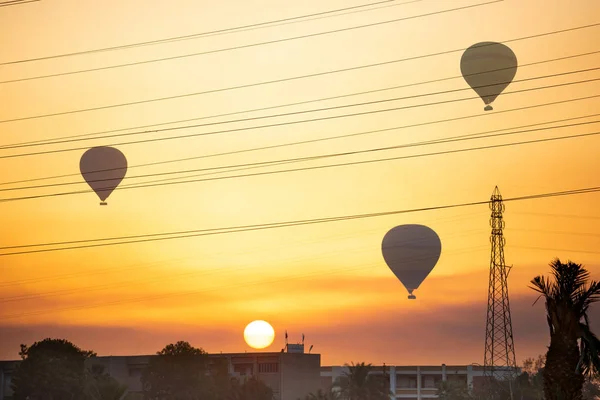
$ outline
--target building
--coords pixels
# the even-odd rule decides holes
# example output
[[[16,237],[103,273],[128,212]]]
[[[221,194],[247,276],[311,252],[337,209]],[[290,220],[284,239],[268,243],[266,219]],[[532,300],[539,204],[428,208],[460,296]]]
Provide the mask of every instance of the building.
[[[9,400],[12,392],[10,388],[11,384],[11,375],[18,363],[18,361],[0,361],[0,400]]]
[[[266,353],[243,353],[209,354],[209,363],[214,364],[220,358],[226,359],[230,376],[240,378],[256,376],[272,388],[276,400],[298,400],[320,389],[326,391],[347,371],[347,367],[339,366],[320,366],[320,354],[305,354],[302,349],[290,346],[288,352]],[[476,387],[483,377],[483,367],[472,365],[448,365],[442,364],[435,366],[374,366],[370,373],[384,380],[391,392],[395,395],[391,400],[425,400],[437,398],[437,386],[440,381],[454,381],[462,383],[467,387]],[[142,393],[141,374],[152,356],[106,356],[87,359],[87,366],[102,365],[105,371],[119,381],[127,385],[129,391]],[[0,400],[11,400],[11,375],[19,361],[0,361]]]
[[[374,375],[383,379],[394,395],[394,399],[401,400],[421,400],[438,398],[437,387],[440,381],[452,381],[459,382],[469,388],[476,387],[482,383],[483,377],[483,367],[472,365],[447,365],[443,364],[436,366],[373,366],[370,375]],[[332,387],[336,380],[341,377],[348,371],[347,367],[339,366],[323,366],[321,370],[321,390],[327,390]]]
[[[276,400],[296,400],[318,390],[320,383],[320,354],[305,354],[301,352],[286,352],[268,353],[243,353],[209,354],[209,363],[220,358],[226,359],[230,375],[239,378],[256,376],[272,388]],[[141,393],[142,389],[141,380],[142,371],[148,364],[150,358],[155,356],[106,356],[88,359],[86,363],[89,369],[93,365],[103,365],[106,373],[128,386],[128,391]],[[20,361],[0,361],[0,400],[11,400],[12,391],[10,387],[11,375]]]

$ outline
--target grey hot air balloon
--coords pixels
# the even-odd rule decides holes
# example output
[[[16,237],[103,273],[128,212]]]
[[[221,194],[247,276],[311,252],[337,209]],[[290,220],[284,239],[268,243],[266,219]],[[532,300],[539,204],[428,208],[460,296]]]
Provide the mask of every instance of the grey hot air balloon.
[[[101,146],[99,147],[94,147],[86,151],[82,156],[80,162],[80,171],[83,177],[89,185],[99,197],[101,201],[100,205],[107,205],[105,201],[124,178],[127,170],[127,160],[123,153],[117,149],[112,147]]]
[[[408,299],[416,299],[412,292],[418,288],[435,266],[437,263],[441,254],[441,242],[439,236],[431,228],[421,225],[409,224],[395,227],[388,232],[383,239],[382,244],[382,252],[384,260],[388,266],[409,292]]]
[[[504,44],[492,42],[481,42],[470,47],[463,53],[460,64],[461,72],[465,80],[472,89],[479,95],[486,105],[485,111],[493,110],[491,104],[506,88],[512,81],[516,74],[518,65],[516,56],[512,50]]]

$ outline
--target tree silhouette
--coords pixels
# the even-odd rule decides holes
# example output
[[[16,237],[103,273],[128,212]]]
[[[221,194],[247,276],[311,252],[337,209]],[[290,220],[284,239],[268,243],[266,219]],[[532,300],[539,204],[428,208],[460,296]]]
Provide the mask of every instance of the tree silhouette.
[[[20,354],[23,361],[19,363],[12,380],[13,400],[78,400],[84,398],[85,380],[86,376],[84,363],[86,359],[96,355],[91,351],[82,350],[67,340],[47,338],[30,346],[22,344]]]
[[[210,397],[214,392],[208,372],[208,355],[203,349],[193,347],[188,342],[180,341],[174,344],[170,344],[157,353],[157,357],[151,358],[147,367],[142,374],[142,382],[145,400],[203,400]]]
[[[546,360],[543,375],[544,394],[546,400],[581,400],[585,377],[590,377],[597,374],[600,369],[600,360],[599,356],[600,342],[590,329],[588,315],[589,306],[600,299],[600,283],[593,281],[587,284],[590,276],[588,271],[581,265],[569,261],[564,265],[558,258],[550,263],[554,280],[547,279],[541,276],[535,277],[531,282],[531,288],[545,298],[548,325],[550,334],[550,343],[546,356]]]

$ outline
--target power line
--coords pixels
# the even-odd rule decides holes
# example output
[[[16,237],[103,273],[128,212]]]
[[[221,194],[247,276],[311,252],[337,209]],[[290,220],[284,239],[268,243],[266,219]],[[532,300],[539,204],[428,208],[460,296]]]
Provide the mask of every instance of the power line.
[[[205,91],[182,94],[183,95],[166,96],[158,98],[142,100],[130,102],[81,109],[52,113],[16,118],[4,120],[0,120],[0,124],[44,118],[76,114],[86,112],[97,111],[109,109],[150,103],[170,100],[197,96],[212,93],[219,92],[231,89],[225,88],[227,89],[217,89]],[[493,70],[467,75],[472,76],[492,72]],[[476,88],[499,85],[497,83],[494,85],[483,85],[475,87]],[[248,87],[248,84],[234,87],[235,88]],[[503,83],[510,84],[512,81],[502,82]],[[284,78],[285,80],[294,79],[296,78]],[[331,71],[328,73],[337,73],[337,71]],[[590,54],[598,53],[597,51],[589,53]],[[258,84],[249,84],[252,86],[256,86]],[[498,69],[499,72],[507,67],[502,69]],[[530,80],[536,78],[528,78]],[[408,86],[415,86],[414,85],[406,85]],[[4,148],[11,148],[10,146]],[[306,75],[302,77],[307,77]],[[468,90],[469,88],[464,89]]]
[[[580,215],[567,214],[551,213],[545,213],[523,212],[514,212],[514,211],[510,213],[521,215],[545,216],[554,217],[567,218],[584,219],[589,220],[591,219],[596,220],[600,220],[600,216]]]
[[[179,235],[171,238],[184,237],[188,237],[183,235],[197,234],[199,233],[204,235],[209,234],[230,233],[236,231],[257,230],[278,227],[295,226],[300,223],[304,224],[308,221],[314,220],[303,220],[284,223],[277,223],[239,226],[231,228],[215,228],[199,230],[191,230],[153,234],[145,234],[128,236],[114,237],[95,239],[77,240],[57,242],[52,242],[40,244],[34,244],[0,247],[0,251],[20,249],[36,247],[63,246],[68,245],[121,240],[126,240],[151,238],[155,238],[161,236],[168,236]],[[337,221],[340,217],[334,217],[317,220]],[[59,250],[61,249],[45,249],[43,250],[31,250],[35,252]],[[109,243],[105,245],[120,244],[118,243]],[[168,238],[158,238],[161,239],[170,239]],[[0,254],[1,255],[11,255],[9,254]]]
[[[215,287],[208,289],[187,291],[185,292],[175,292],[159,295],[147,296],[130,299],[118,300],[107,303],[100,303],[67,307],[66,308],[39,310],[33,311],[26,314],[21,313],[2,318],[16,318],[25,316],[40,315],[50,312],[95,308],[104,306],[119,305],[147,300],[153,300],[171,297],[185,296],[203,293],[217,290],[221,291],[232,287]],[[580,252],[598,254],[598,252],[573,250],[540,248],[536,247],[518,246],[512,246],[518,248],[541,250],[573,252]],[[338,271],[342,272],[351,271],[354,269],[343,268],[335,271],[318,272],[314,274],[310,274],[307,276],[318,275],[325,275],[332,274]],[[460,251],[453,251],[452,254],[468,253],[477,249],[485,248],[485,245],[471,248]],[[281,282],[282,278],[274,282],[253,282],[249,284],[244,284],[240,286],[259,284]],[[294,276],[294,277],[283,278],[283,280],[302,278]],[[353,270],[361,270],[365,268],[360,267]],[[234,287],[240,287],[239,284]]]
[[[473,151],[484,150],[528,144],[540,143],[561,140],[595,136],[600,135],[600,131],[589,133],[533,140],[469,148],[458,149],[421,154],[383,158],[317,166],[283,170],[262,172],[210,178],[198,179],[175,182],[167,182],[143,184],[120,187],[115,188],[114,190],[138,189],[143,188],[175,185],[229,179],[262,176],[284,173],[306,171],[327,168],[347,166],[414,158],[418,158],[428,156],[445,155]],[[37,195],[0,199],[0,202],[18,201],[81,194],[92,193],[92,190],[80,190],[82,191],[63,192],[41,195]],[[97,189],[100,190],[109,189],[108,187]],[[179,178],[184,179],[185,177]]]
[[[197,271],[190,271],[176,274],[170,273],[166,275],[117,283],[80,287],[73,289],[65,289],[48,291],[40,293],[19,295],[0,298],[0,304],[4,303],[50,297],[59,297],[66,295],[105,289],[111,289],[123,287],[130,287],[135,284],[157,282],[166,282],[171,281],[175,278],[188,277],[194,277],[210,275],[224,270],[224,268],[213,268],[213,269]],[[280,260],[288,265],[296,263],[304,263],[309,260],[313,261],[338,256],[338,251],[331,251],[321,252],[318,257],[297,257]],[[256,264],[248,264],[244,267],[240,268],[227,268],[225,272],[230,273],[251,270],[255,270]],[[469,236],[475,233],[480,234],[484,232],[481,228],[458,234],[448,235],[444,238],[461,237]],[[355,249],[345,253],[360,253],[373,250],[371,245],[360,249]],[[409,241],[405,242],[401,245],[391,246],[394,247],[400,247],[417,243],[423,243],[423,238],[415,241]],[[449,251],[445,250],[444,255],[455,254],[457,251]],[[422,259],[422,255],[411,259],[415,260]],[[478,246],[484,248],[487,246]]]
[[[67,72],[16,79],[5,81],[1,81],[0,84],[26,81],[91,72],[126,67],[166,61],[229,51],[255,47],[272,44],[321,36],[336,33],[377,26],[425,17],[469,9],[501,2],[505,0],[493,0],[488,2],[445,10],[430,13],[384,21],[362,25],[345,28],[309,34],[281,39],[274,40],[213,50],[202,52],[150,60],[141,61],[110,66],[93,68]]]
[[[114,268],[105,268],[82,272],[82,271],[71,273],[61,274],[50,276],[25,279],[2,282],[0,282],[0,288],[29,284],[59,280],[63,278],[81,277],[85,276],[86,277],[105,274],[109,273],[142,270],[146,271],[156,265],[162,266],[170,264],[177,261],[181,261],[191,258],[187,257],[185,258],[171,259],[167,260],[132,264],[128,266]]]
[[[433,144],[442,144],[460,140],[458,139],[471,138],[478,139],[482,133],[471,134],[455,136],[451,139],[441,139],[412,143],[405,146],[398,146],[399,148],[410,147]],[[164,179],[153,180],[145,183],[152,183],[182,179],[201,176],[213,175],[223,173],[228,173],[242,170],[246,170],[264,167],[261,165],[256,165],[254,166],[230,169],[223,171],[201,174],[197,174],[181,177],[176,177]],[[284,160],[286,161],[268,163],[268,166],[278,165],[297,162],[296,160]],[[559,120],[555,121],[552,121],[540,123],[521,126],[520,128],[531,126],[543,125],[554,122],[562,122]],[[600,115],[600,113],[598,114],[564,119],[564,121],[569,120],[585,118]],[[510,129],[516,129],[516,127],[504,128],[492,131],[488,131],[489,133],[503,131]],[[388,131],[396,128],[389,128],[387,129],[383,129],[383,131]],[[122,186],[132,186],[137,184],[126,184]],[[364,132],[365,133],[374,133],[375,131]],[[513,134],[518,132],[511,132],[507,134]],[[551,127],[546,129],[558,128],[556,127]],[[488,137],[495,137],[495,135],[491,135]],[[81,174],[72,174],[76,176]]]
[[[1,3],[0,2],[0,7],[4,7],[20,5],[29,3],[38,2],[42,0],[17,0],[15,1],[9,1]]]
[[[203,182],[228,179],[252,177],[284,173],[306,171],[319,169],[357,165],[380,162],[392,161],[430,156],[443,155],[505,147],[570,139],[595,136],[600,134],[600,132],[593,132],[582,134],[572,135],[525,141],[521,142],[514,142],[502,144],[450,150],[430,153],[424,153],[406,156],[401,156],[358,161],[299,168],[236,175],[172,182],[136,184],[120,186],[113,190],[137,189],[144,188]],[[92,190],[79,190],[81,191],[62,192],[40,195],[25,196],[0,199],[0,202],[27,200],[79,194],[92,193]],[[185,179],[191,177],[181,177],[176,179]],[[283,160],[283,162],[289,162],[293,160]],[[435,142],[435,144],[444,142]]]
[[[278,23],[294,21],[301,19],[331,14],[370,7],[383,4],[389,4],[397,0],[385,0],[365,4],[320,12],[292,17],[228,28],[221,29],[199,33],[178,36],[162,39],[132,43],[124,45],[114,46],[82,51],[58,54],[56,55],[39,57],[12,61],[0,63],[0,66],[26,63],[31,62],[83,55],[111,51],[160,44],[211,36],[215,36],[223,34],[232,33],[242,30],[249,30],[252,28],[269,28],[265,25],[279,24]],[[396,4],[394,6],[409,4],[424,1],[422,0],[414,0],[402,3]],[[369,10],[359,10],[364,12]]]
[[[549,251],[566,253],[567,252],[575,253],[590,254],[600,254],[600,251],[579,250],[569,249],[565,249],[547,248],[541,247],[521,246],[511,246],[513,247],[525,249],[534,250]]]
[[[521,128],[520,126],[491,131],[482,132],[454,137],[425,141],[415,142],[406,144],[343,152],[322,154],[318,155],[258,162],[229,165],[196,169],[153,173],[128,177],[124,177],[124,180],[136,179],[179,174],[201,172],[244,167],[269,166],[275,164],[319,160],[329,158],[362,154],[428,145],[441,144],[480,139],[486,139],[526,133],[581,126],[600,123],[600,120],[584,122],[567,124],[563,125],[530,129],[500,133],[492,133],[495,132]],[[81,181],[68,182],[40,185],[0,189],[0,192],[37,189],[55,187],[78,185],[82,183]],[[114,181],[114,178],[105,178],[101,179],[93,179],[86,182],[90,183]],[[545,121],[544,125],[549,123]],[[183,179],[184,177],[174,179]]]
[[[360,136],[374,133],[425,126],[433,124],[484,117],[491,114],[478,114],[474,115],[464,116],[446,119],[382,129],[365,131],[360,132],[301,141],[292,142],[274,145],[217,153],[199,156],[168,160],[128,166],[128,170],[134,168],[159,165],[177,162],[221,156],[270,149],[337,139]],[[513,109],[495,111],[494,115],[554,105],[563,104],[571,102],[591,99],[600,97],[600,95],[589,96],[540,104]],[[582,116],[551,121],[540,123],[525,125],[518,127],[506,128],[485,132],[489,133],[511,129],[523,128],[527,127],[560,122],[565,122],[571,120],[592,117],[600,115],[600,114],[590,114]],[[60,178],[75,176],[80,176],[79,173],[52,176],[0,183],[0,186],[5,185]],[[120,168],[109,168],[107,169],[94,170],[93,172],[112,171]],[[463,135],[466,137],[472,136],[470,135]]]
[[[559,231],[555,231],[540,229],[528,229],[514,228],[510,228],[512,229],[507,229],[508,231],[527,232],[544,233],[562,235],[574,236],[591,237],[600,237],[600,234],[595,233],[583,232],[573,232]]]
[[[76,277],[86,277],[114,272],[125,272],[146,269],[154,265],[164,266],[168,263],[192,259],[194,257],[186,257],[184,258],[164,260],[150,263],[139,263],[127,266],[120,266],[89,271],[80,271],[73,273],[64,274],[4,282],[0,283],[0,288],[11,286],[42,282],[46,282],[63,278]],[[338,239],[348,239],[367,232],[371,233],[380,231],[380,229],[376,229],[360,230],[356,230],[350,235],[346,233],[342,234],[337,233],[333,235],[329,235],[325,237],[321,237],[317,240],[309,241],[297,241],[292,244],[299,245],[305,245],[312,244],[333,238]],[[421,222],[440,224],[443,222],[452,222],[474,216],[479,214],[479,212],[471,212],[445,217],[437,217],[433,219],[427,219]],[[214,258],[217,256],[225,254],[231,255],[232,251],[227,251],[211,255],[210,259]],[[260,251],[267,251],[272,247],[268,246],[261,249],[254,247],[252,253]],[[250,252],[234,252],[235,255],[247,254]],[[4,249],[15,248],[14,246],[4,247]],[[291,243],[286,241],[286,247]],[[61,242],[71,244],[74,242]],[[205,256],[202,261],[206,261]],[[57,243],[47,244],[54,245]]]
[[[107,146],[119,146],[179,139],[219,134],[246,131],[250,130],[293,125],[297,124],[359,116],[424,107],[478,99],[479,97],[472,97],[421,104],[368,111],[339,115],[315,118],[306,120],[295,121],[248,127],[201,133],[163,137],[125,142],[111,144]],[[72,151],[87,150],[89,147],[80,147],[76,148],[58,149],[53,150],[24,153],[0,156],[0,159],[59,153]],[[503,94],[508,95],[528,92],[538,90],[568,86],[572,85],[599,81],[600,78],[579,81],[513,91]],[[199,125],[169,128],[163,128],[154,132],[168,131],[186,129],[205,126],[214,124],[197,124]],[[387,101],[394,101],[398,99],[388,99],[379,101],[360,104],[361,105]],[[321,111],[343,107],[339,106],[325,109],[316,110]],[[293,112],[295,113],[280,114],[280,116],[302,113],[303,112]],[[139,132],[131,134],[140,134],[148,132]],[[351,106],[357,106],[357,103]]]
[[[282,173],[297,172],[327,168],[349,166],[379,162],[392,161],[430,156],[445,155],[472,151],[487,150],[495,148],[507,147],[528,144],[540,143],[561,140],[597,136],[600,132],[594,132],[582,134],[556,137],[494,145],[490,145],[471,148],[456,149],[452,150],[421,154],[376,159],[342,163],[282,170],[218,177],[175,182],[161,183],[132,184],[118,187],[114,190],[136,189],[161,186],[211,181],[229,179],[271,175]],[[75,192],[57,193],[43,195],[4,199],[0,199],[0,202],[50,197],[61,195],[80,194],[94,192],[89,190]],[[193,176],[172,178],[170,179],[185,179]]]
[[[76,242],[81,243],[90,243],[109,240],[123,240],[119,242],[94,244],[48,249],[29,250],[0,254],[0,257],[14,255],[18,255],[100,247],[167,240],[235,233],[297,226],[301,226],[344,221],[379,217],[412,213],[430,211],[434,211],[483,205],[488,205],[489,200],[426,207],[382,212],[310,219],[240,226],[196,230],[179,232],[147,234],[143,235],[115,237],[110,239],[102,238]],[[543,193],[503,199],[503,201],[519,201],[567,196],[600,192],[600,187],[590,187],[564,191]],[[48,243],[22,245],[21,247],[42,247],[52,245]],[[136,238],[141,240],[126,240],[131,238]],[[156,237],[170,235],[170,237]]]
[[[225,124],[245,122],[298,115],[325,111],[329,111],[346,108],[378,104],[395,101],[414,99],[424,97],[468,91],[481,88],[495,87],[501,84],[513,84],[582,73],[600,70],[600,67],[588,68],[538,76],[511,81],[499,82],[471,87],[464,87],[435,92],[423,93],[419,94],[365,102],[348,104],[328,107],[262,116],[244,118],[232,120],[208,123],[172,128],[165,128],[152,131],[143,131],[115,134],[91,138],[69,139],[49,141],[42,143],[3,146],[0,150],[5,150],[18,148],[35,147],[51,145],[86,141],[119,137],[143,135],[150,133],[156,133],[170,130],[205,127]],[[478,95],[467,99],[479,99]],[[0,122],[1,123],[6,122],[10,122],[10,120]],[[44,117],[42,116],[32,117],[33,118]],[[509,93],[514,93],[519,91],[514,91]],[[91,111],[91,109],[81,111]]]
[[[367,267],[363,266],[355,268],[343,268],[324,272],[320,271],[315,273],[301,275],[289,276],[285,278],[267,281],[257,281],[246,283],[242,285],[236,285],[216,287],[202,290],[194,290],[183,292],[174,292],[161,295],[147,296],[130,299],[87,305],[73,306],[64,308],[54,309],[39,310],[27,313],[12,314],[7,316],[2,316],[3,319],[12,319],[26,316],[41,315],[49,312],[53,313],[61,311],[77,310],[132,303],[148,300],[155,300],[159,299],[192,295],[216,291],[221,291],[229,289],[233,289],[255,285],[283,282],[289,280],[296,280],[304,278],[309,278],[315,276],[333,275],[339,272],[343,273],[351,271],[356,271],[370,269],[381,264],[369,264]]]
[[[377,265],[373,264],[366,267],[361,267],[352,269],[344,268],[331,271],[300,275],[291,276],[287,278],[268,281],[256,281],[239,285],[234,285],[227,287],[219,287],[206,290],[199,290],[180,292],[176,292],[163,295],[147,296],[124,300],[120,300],[89,305],[74,306],[56,309],[51,309],[41,310],[25,313],[10,314],[7,316],[2,316],[2,319],[10,319],[28,316],[41,315],[48,313],[54,313],[60,311],[64,311],[95,308],[100,307],[133,303],[148,300],[154,300],[172,297],[186,296],[196,294],[214,291],[221,291],[230,288],[235,288],[260,284],[281,282],[289,280],[294,280],[305,277],[328,275],[332,275],[338,272],[342,272],[355,271],[368,269]]]
[[[359,92],[355,92],[346,94],[278,105],[213,115],[181,120],[139,126],[82,134],[66,136],[57,138],[15,143],[7,145],[1,145],[0,149],[8,149],[30,144],[47,144],[57,140],[96,136],[102,134],[126,131],[136,129],[140,129],[157,126],[161,126],[194,121],[234,115],[300,105],[342,98],[375,93],[385,91],[417,86],[426,84],[435,83],[456,79],[463,79],[463,75],[455,76],[388,87]],[[519,68],[559,61],[592,55],[599,54],[599,50],[590,52],[582,53],[534,62],[521,64]],[[511,68],[499,68],[492,70],[464,75],[467,76],[474,76],[492,72],[498,72]],[[231,90],[241,87],[233,87],[231,88],[225,88],[222,90]],[[210,92],[198,92],[197,95],[209,93]]]
[[[24,314],[22,313],[13,315],[8,317],[4,316],[1,318],[11,318],[23,316],[40,315],[49,312],[65,311],[67,310],[93,308],[105,306],[132,303],[147,300],[152,300],[171,297],[185,296],[218,290],[220,291],[233,287],[229,286],[230,287],[218,287],[201,290],[195,290],[183,292],[174,292],[162,295],[147,296],[123,300],[119,300],[108,303],[100,303],[89,305],[82,305],[59,309],[55,309],[39,310]],[[257,281],[235,286],[233,288],[243,287],[257,284],[272,283],[284,281],[291,279],[296,279],[304,277],[328,275],[338,272],[356,271],[370,268],[359,267],[353,269],[348,267],[337,270],[324,271],[301,276],[293,276],[268,282]],[[486,248],[486,246],[477,246],[461,250],[448,252],[453,255],[463,253],[469,253],[478,251]],[[378,265],[380,264],[373,264],[373,266]]]

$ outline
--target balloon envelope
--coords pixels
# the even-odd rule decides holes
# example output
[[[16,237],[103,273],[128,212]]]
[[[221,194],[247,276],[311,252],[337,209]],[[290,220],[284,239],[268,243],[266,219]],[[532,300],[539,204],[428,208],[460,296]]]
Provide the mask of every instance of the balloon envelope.
[[[88,184],[95,192],[102,202],[101,205],[106,205],[105,201],[124,178],[127,170],[127,161],[123,153],[117,149],[111,147],[102,146],[98,147],[94,147],[86,151],[81,158],[80,163],[80,172]]]
[[[506,88],[513,80],[516,74],[518,65],[516,56],[510,48],[500,43],[492,42],[481,42],[470,47],[463,53],[460,64],[462,74],[465,80],[474,91],[479,95],[486,105],[485,110],[492,110],[491,104]]]
[[[439,236],[431,228],[421,225],[410,224],[408,225],[400,225],[390,230],[384,237],[382,243],[382,252],[384,260],[388,266],[409,292],[409,299],[417,298],[412,294],[413,290],[417,289],[436,265],[441,253],[441,242]]]

